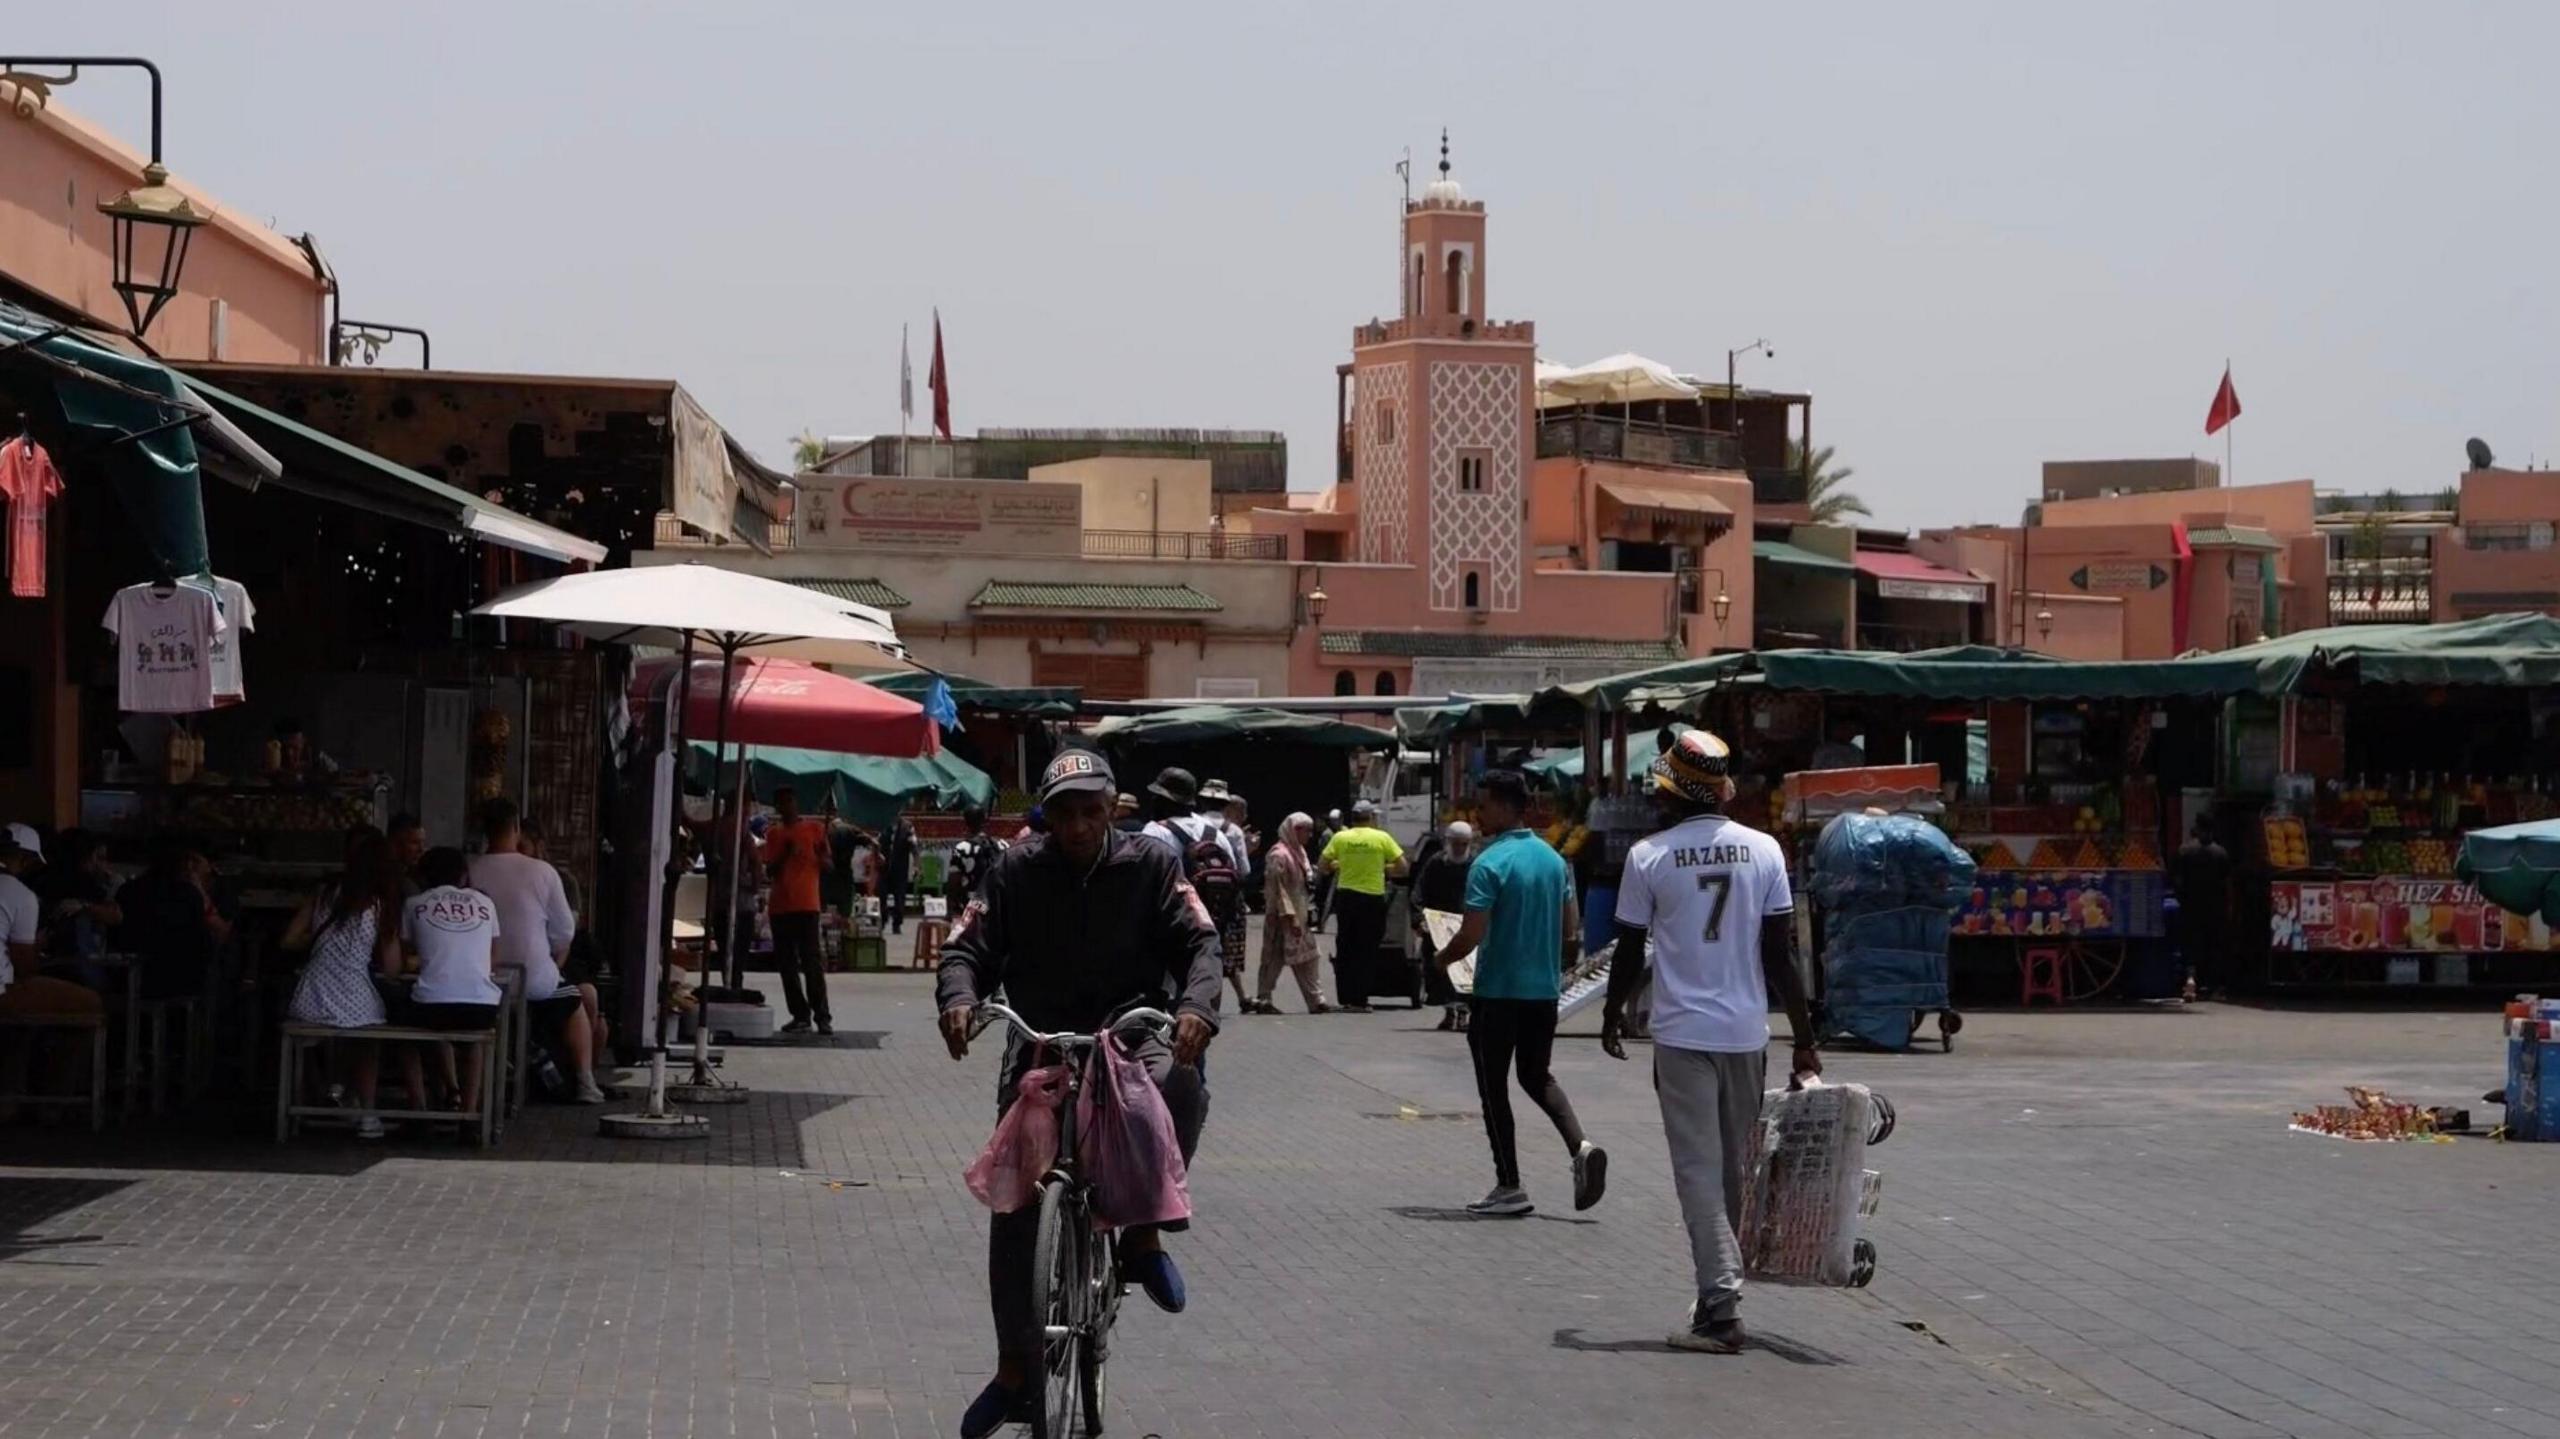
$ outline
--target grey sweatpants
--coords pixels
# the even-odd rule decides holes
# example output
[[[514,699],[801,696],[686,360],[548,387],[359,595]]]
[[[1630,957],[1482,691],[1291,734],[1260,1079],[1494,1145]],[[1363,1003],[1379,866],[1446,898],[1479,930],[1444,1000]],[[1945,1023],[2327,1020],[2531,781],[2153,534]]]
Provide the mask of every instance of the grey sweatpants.
[[[1735,1233],[1741,1221],[1746,1169],[1763,1098],[1766,1052],[1728,1053],[1681,1049],[1657,1042],[1654,1052],[1654,1077],[1678,1196],[1691,1245],[1698,1293],[1697,1323],[1733,1318],[1742,1293],[1742,1252]]]

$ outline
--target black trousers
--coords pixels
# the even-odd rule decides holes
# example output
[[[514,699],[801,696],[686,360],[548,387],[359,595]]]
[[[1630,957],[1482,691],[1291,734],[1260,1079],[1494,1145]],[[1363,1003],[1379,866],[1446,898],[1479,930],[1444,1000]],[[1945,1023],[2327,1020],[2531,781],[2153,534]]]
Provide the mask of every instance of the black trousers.
[[[1549,1071],[1558,1016],[1558,1001],[1476,997],[1470,1004],[1468,1038],[1483,1115],[1500,1187],[1516,1187],[1520,1182],[1515,1129],[1509,1093],[1511,1072],[1515,1067],[1520,1087],[1555,1125],[1570,1155],[1577,1152],[1586,1137],[1566,1096]]]
[[[1337,887],[1333,906],[1338,923],[1333,964],[1337,1003],[1364,1006],[1371,1002],[1370,982],[1385,925],[1387,902],[1385,897]]]
[[[775,961],[789,1014],[795,1021],[831,1020],[820,942],[820,913],[814,912],[777,913],[770,916]]]
[[[892,932],[901,932],[903,927],[903,915],[909,892],[908,880],[904,873],[899,873],[883,882],[883,901],[886,914]]]
[[[1031,1308],[1030,1270],[1037,1250],[1038,1206],[1036,1202],[1020,1210],[992,1216],[989,1240],[988,1279],[991,1310],[1000,1353],[1019,1355],[1036,1376],[1041,1352],[1040,1321]],[[1174,1066],[1169,1044],[1152,1036],[1131,1046],[1129,1054],[1146,1065],[1164,1097],[1186,1167],[1195,1155],[1210,1100],[1205,1082],[1198,1068]],[[999,1068],[998,1117],[1016,1102],[1019,1077],[1031,1067],[1031,1052],[1017,1041],[1008,1041],[1006,1060]],[[1186,1221],[1159,1227],[1167,1232],[1188,1229]],[[1053,1054],[1043,1062],[1057,1062]]]

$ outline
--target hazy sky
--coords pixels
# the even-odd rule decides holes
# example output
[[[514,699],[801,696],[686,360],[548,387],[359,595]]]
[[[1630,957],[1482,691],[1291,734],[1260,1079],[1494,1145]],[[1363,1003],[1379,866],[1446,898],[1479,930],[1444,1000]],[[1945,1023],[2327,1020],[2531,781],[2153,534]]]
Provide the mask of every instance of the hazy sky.
[[[2016,516],[2043,459],[2221,453],[2200,427],[2227,354],[2243,400],[2236,478],[2429,491],[2451,482],[2475,433],[2510,463],[2557,458],[2554,144],[2560,137],[2560,8],[2544,4],[1812,5],[1558,7],[1554,4],[1034,6],[1004,4],[194,3],[12,6],[7,46],[147,54],[168,72],[168,161],[231,205],[320,238],[358,315],[427,326],[446,367],[675,377],[769,460],[799,431],[895,431],[898,326],[914,323],[920,407],[930,310],[943,311],[959,425],[1202,425],[1284,429],[1300,488],[1329,480],[1333,377],[1355,322],[1395,306],[1393,161],[1409,145],[1421,169],[1448,123],[1461,182],[1488,205],[1491,312],[1537,322],[1544,357],[1571,363],[1630,348],[1697,372],[1720,371],[1724,349],[1767,335],[1779,358],[1746,362],[1745,380],[1812,391],[1818,441],[1836,444],[1883,521],[1908,526]],[[140,85],[104,75],[61,99],[141,137]]]

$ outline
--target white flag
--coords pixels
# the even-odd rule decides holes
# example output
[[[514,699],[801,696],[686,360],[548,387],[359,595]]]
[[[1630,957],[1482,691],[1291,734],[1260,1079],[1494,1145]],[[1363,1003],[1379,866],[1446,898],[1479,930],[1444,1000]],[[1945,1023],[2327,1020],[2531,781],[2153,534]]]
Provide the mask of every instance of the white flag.
[[[902,324],[901,345],[900,400],[902,420],[911,419],[913,413],[912,372],[908,349],[907,327]]]

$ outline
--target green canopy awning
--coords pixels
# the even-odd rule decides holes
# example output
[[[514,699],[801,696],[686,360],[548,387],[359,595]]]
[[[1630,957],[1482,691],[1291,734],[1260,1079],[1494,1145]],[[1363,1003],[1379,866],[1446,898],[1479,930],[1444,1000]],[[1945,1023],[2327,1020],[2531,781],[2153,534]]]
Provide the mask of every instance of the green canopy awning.
[[[99,338],[0,300],[0,358],[16,370],[48,379],[64,420],[93,444],[81,446],[78,461],[104,473],[135,535],[160,573],[174,577],[210,572],[196,440],[187,422],[202,409],[187,397],[176,375],[158,362],[112,349]],[[57,469],[72,457],[57,456]]]
[[[1245,739],[1335,748],[1390,748],[1398,742],[1396,732],[1316,715],[1298,714],[1258,707],[1205,704],[1141,715],[1115,716],[1105,720],[1092,731],[1092,739],[1106,746],[1189,744]]]
[[[1755,561],[1824,574],[1841,579],[1854,579],[1858,568],[1851,562],[1835,558],[1785,541],[1755,540],[1751,549]]]
[[[1586,754],[1580,746],[1542,751],[1522,767],[1528,772],[1557,784],[1578,784],[1586,772]],[[1659,756],[1662,728],[1646,728],[1629,732],[1626,743],[1626,772],[1630,777],[1642,776]],[[1675,736],[1692,728],[1688,723],[1675,721],[1667,727]],[[1605,766],[1609,758],[1605,743],[1602,758]]]
[[[560,562],[601,563],[605,547],[509,510],[189,375],[184,384],[276,451],[285,464],[278,485],[289,490],[453,534],[465,535]]]
[[[2348,670],[2358,682],[2382,684],[2471,685],[2515,687],[2560,684],[2560,619],[2520,612],[2438,624],[2351,625],[2308,630],[2228,651],[2215,659],[2245,659],[2258,668],[2261,693],[2290,693],[2316,670]]]
[[[2466,835],[2457,865],[2457,876],[2476,883],[2487,898],[2513,912],[2527,915],[2540,914],[2547,922],[2560,926],[2560,820],[2546,820],[2473,831]]]
[[[2253,663],[2226,655],[2205,655],[2165,661],[2075,662],[2029,653],[1967,647],[1945,651],[1897,654],[1887,652],[1795,650],[1768,652],[1758,656],[1760,673],[1771,688],[1849,695],[1932,700],[2039,700],[2217,698],[2257,691],[2261,673]]]
[[[997,789],[989,775],[947,750],[922,759],[846,754],[779,746],[747,746],[744,757],[750,791],[767,802],[780,786],[792,786],[805,809],[814,811],[830,800],[847,819],[869,826],[885,824],[904,808],[921,803],[937,808],[992,807]],[[716,787],[711,744],[689,742],[689,780],[704,789]]]
[[[945,680],[957,708],[1051,719],[1070,718],[1075,714],[1083,692],[1073,686],[1000,686],[967,676],[926,671],[907,671],[865,676],[864,682],[884,691],[919,701],[936,677]]]
[[[1459,731],[1521,727],[1527,723],[1528,695],[1504,695],[1475,697],[1432,706],[1409,706],[1395,710],[1396,732],[1405,744],[1429,746]]]

